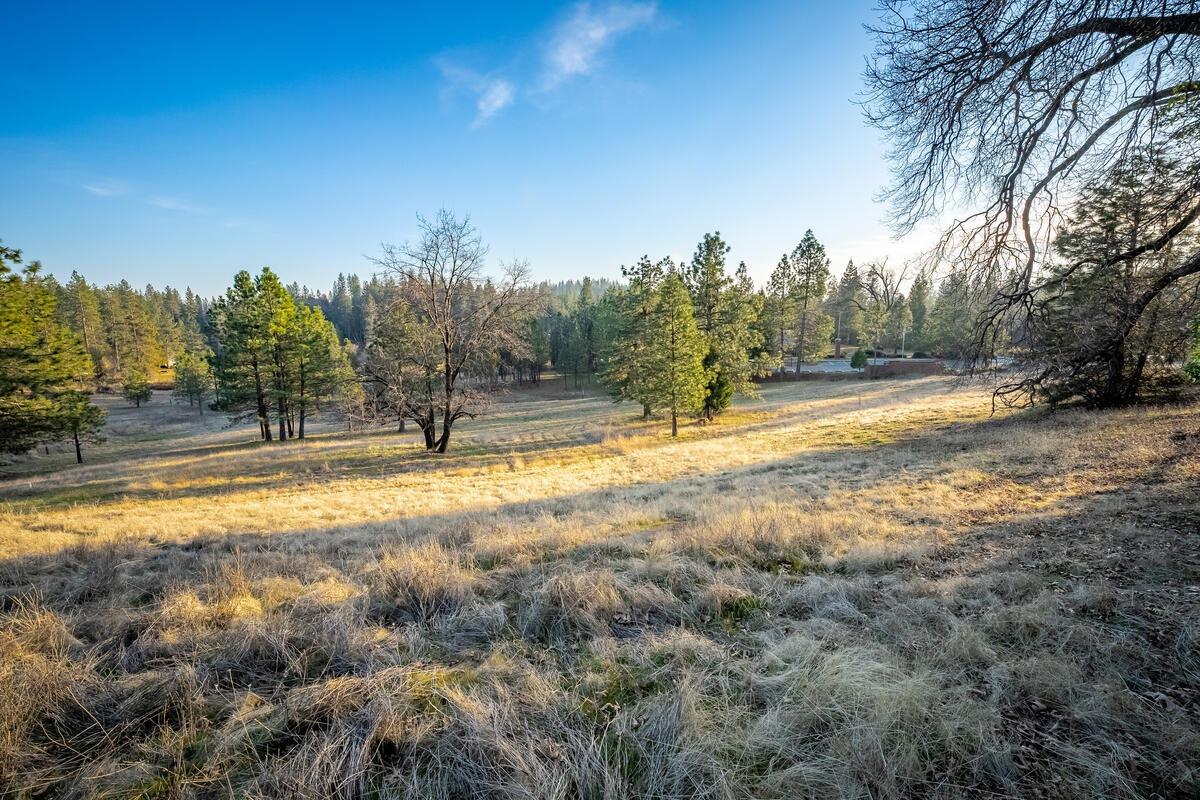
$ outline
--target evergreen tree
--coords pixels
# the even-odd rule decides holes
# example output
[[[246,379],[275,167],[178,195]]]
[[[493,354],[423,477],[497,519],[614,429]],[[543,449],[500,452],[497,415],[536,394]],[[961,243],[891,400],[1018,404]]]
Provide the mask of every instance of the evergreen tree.
[[[794,328],[796,357],[799,364],[824,352],[829,340],[832,322],[821,308],[829,276],[829,260],[824,247],[816,238],[811,230],[807,230],[802,240],[791,253],[791,278],[788,288],[795,315]]]
[[[673,271],[666,275],[657,293],[658,297],[652,320],[654,334],[648,360],[648,394],[650,405],[668,410],[671,415],[671,436],[678,436],[678,415],[698,412],[703,408],[707,378],[703,365],[706,344],[696,325],[691,299],[681,277]]]
[[[270,320],[259,300],[258,286],[248,271],[238,272],[224,297],[218,299],[212,311],[213,322],[219,344],[214,360],[219,389],[216,406],[240,416],[253,416],[258,420],[261,437],[266,441],[272,440],[268,406],[271,361],[270,342]]]
[[[1192,321],[1192,337],[1185,361],[1183,371],[1186,378],[1195,383],[1200,383],[1200,315]]]
[[[61,300],[59,304],[60,313],[65,322],[80,339],[93,361],[93,372],[99,374],[102,370],[105,350],[99,299],[95,290],[77,271],[73,271],[69,282],[63,287]]]
[[[907,343],[907,335],[912,327],[913,318],[909,302],[901,295],[889,311],[885,331],[893,351],[902,355]]]
[[[138,408],[145,402],[149,402],[152,398],[152,391],[147,377],[143,371],[129,371],[122,385],[122,396]]]
[[[911,287],[908,298],[908,302],[911,321],[911,335],[909,339],[911,350],[925,350],[927,345],[925,338],[925,331],[929,310],[931,282],[926,272],[922,271],[918,274]]]
[[[614,328],[605,358],[601,378],[615,400],[631,400],[642,405],[644,418],[649,418],[655,406],[653,350],[658,345],[656,321],[660,286],[666,272],[675,266],[668,258],[655,263],[644,255],[633,268],[622,267],[622,273],[628,282],[627,288],[615,294],[613,300],[616,308]]]
[[[60,426],[65,435],[71,439],[74,447],[77,463],[83,464],[82,444],[86,442],[92,444],[99,444],[105,441],[102,429],[107,414],[103,409],[91,403],[88,394],[83,391],[70,391],[62,394],[59,406]]]
[[[834,321],[834,340],[842,345],[859,343],[862,338],[864,297],[859,272],[852,259],[843,271],[833,291],[830,306],[830,315]]]
[[[865,349],[859,348],[854,353],[850,361],[850,366],[855,369],[864,369],[868,363],[868,358]]]
[[[86,390],[93,377],[91,360],[78,337],[60,321],[56,292],[52,283],[40,274],[40,265],[35,261],[18,274],[11,267],[22,263],[21,252],[0,245],[0,452],[22,453],[41,443],[57,441],[77,433],[84,439],[99,429],[104,414],[88,402]]]
[[[786,350],[786,339],[793,317],[790,300],[793,277],[792,265],[789,256],[785,253],[771,273],[765,295],[764,310],[770,322],[771,337],[768,345],[769,351],[780,359],[780,367]]]
[[[186,350],[176,358],[174,370],[174,394],[178,398],[187,400],[188,404],[197,406],[202,417],[206,399],[211,394],[213,377],[208,360]]]
[[[740,264],[735,280],[727,274],[725,258],[730,249],[717,232],[705,235],[683,277],[692,298],[697,327],[705,341],[706,349],[704,364],[708,380],[702,412],[705,419],[710,420],[727,408],[735,392],[751,395],[755,393],[753,378],[769,372],[772,360],[762,354],[762,336],[756,325],[759,310],[745,263]]]
[[[927,316],[923,334],[927,348],[938,357],[959,358],[971,348],[975,321],[979,308],[977,294],[972,288],[970,277],[964,271],[952,271],[939,282],[934,302]]]
[[[335,396],[343,389],[352,370],[346,352],[341,346],[334,326],[327,321],[319,308],[300,305],[294,318],[295,331],[290,339],[295,348],[292,357],[295,366],[291,371],[295,384],[288,396],[293,397],[298,421],[297,434],[299,439],[305,439],[305,425],[310,407],[319,407],[320,403]]]

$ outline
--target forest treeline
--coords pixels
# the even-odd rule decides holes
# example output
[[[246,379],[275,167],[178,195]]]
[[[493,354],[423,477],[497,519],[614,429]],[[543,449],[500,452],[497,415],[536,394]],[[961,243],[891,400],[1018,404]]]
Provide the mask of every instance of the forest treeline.
[[[1078,397],[1098,407],[1133,402],[1151,387],[1200,377],[1197,318],[1200,311],[1200,276],[1178,274],[1195,233],[1176,233],[1170,248],[1135,247],[1159,235],[1179,186],[1195,180],[1197,167],[1160,151],[1141,152],[1086,188],[1058,234],[1034,318],[978,337],[999,293],[987,274],[946,264],[939,274],[851,262],[835,273],[824,246],[810,230],[778,261],[764,285],[755,286],[745,262],[731,263],[731,246],[716,232],[703,235],[689,261],[645,257],[622,269],[622,279],[531,284],[525,264],[500,265],[501,277],[489,276],[486,247],[470,221],[445,212],[421,221],[418,241],[384,248],[369,277],[339,275],[328,293],[284,283],[271,269],[238,273],[223,296],[203,299],[190,289],[95,285],[77,272],[60,283],[7,247],[0,254],[0,450],[19,454],[46,442],[70,441],[81,461],[83,444],[100,440],[104,413],[88,399],[96,391],[120,392],[135,406],[151,400],[153,387],[170,388],[201,415],[207,407],[256,422],[263,440],[304,438],[311,413],[337,408],[350,426],[416,424],[429,450],[446,451],[455,422],[482,413],[496,388],[509,382],[535,382],[550,367],[576,386],[597,382],[617,398],[669,417],[674,435],[680,416],[712,421],[737,394],[754,395],[755,379],[854,348],[856,367],[867,353],[978,359],[981,348],[1036,376],[1028,398],[1056,403]],[[1122,247],[1139,253],[1112,269],[1102,255]]]

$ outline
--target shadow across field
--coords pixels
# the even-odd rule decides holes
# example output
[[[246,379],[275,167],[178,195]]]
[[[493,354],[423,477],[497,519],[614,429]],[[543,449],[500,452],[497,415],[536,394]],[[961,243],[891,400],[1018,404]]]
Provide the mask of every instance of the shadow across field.
[[[832,494],[861,497],[864,510],[883,505],[917,535],[937,512],[907,500],[904,508],[887,507],[889,497],[939,484],[1016,431],[1052,436],[1070,424],[1056,417],[1031,412],[1002,418],[943,425],[888,444],[860,444],[804,451],[795,455],[733,467],[718,466],[667,480],[609,486],[595,490],[509,502],[484,509],[397,516],[267,534],[252,531],[198,536],[186,541],[122,541],[120,546],[132,564],[169,561],[172,553],[225,555],[237,551],[309,553],[334,556],[427,537],[457,539],[464,530],[483,530],[496,525],[535,533],[546,520],[569,519],[577,515],[604,516],[606,509],[618,507],[635,516],[642,505],[650,511],[628,530],[610,530],[599,536],[603,540],[555,550],[551,542],[530,545],[546,548],[537,560],[569,559],[626,537],[639,541],[666,528],[701,521],[706,507],[725,501],[753,504],[766,487],[771,496],[818,503]],[[1063,492],[1051,503],[1026,509],[1007,503],[1005,497],[1037,497],[1061,481],[1042,464],[1016,459],[973,479],[976,484],[960,490],[980,496],[979,509],[965,502],[955,537],[966,534],[973,539],[1025,541],[1022,531],[1050,527],[1058,531],[1091,528],[1112,533],[1112,524],[1141,508],[1148,516],[1147,523],[1160,526],[1165,513],[1181,532],[1200,532],[1184,493],[1172,485],[1158,462],[1144,471],[1108,476],[1122,486]],[[46,574],[63,572],[61,552],[3,558],[0,569],[7,577],[2,592],[11,598]],[[403,465],[413,470],[436,470],[446,462],[418,455]],[[997,501],[981,502],[994,482],[1003,482],[1003,495]],[[977,553],[976,544],[953,544]],[[214,496],[227,489],[213,486]]]
[[[418,433],[381,430],[353,434],[323,433],[306,440],[283,443],[240,441],[167,447],[109,463],[87,465],[58,474],[27,476],[0,482],[0,497],[9,501],[15,511],[50,509],[82,503],[101,507],[107,502],[135,500],[161,501],[181,497],[219,497],[230,493],[276,488],[288,492],[327,485],[341,479],[404,480],[405,475],[431,476],[442,470],[458,474],[502,469],[516,459],[550,467],[618,455],[631,445],[646,457],[677,444],[663,433],[661,420],[643,421],[626,405],[593,422],[579,412],[595,411],[595,398],[588,398],[577,408],[534,409],[487,422],[475,428],[467,427],[446,456],[427,454],[420,446]],[[927,393],[930,387],[914,381],[908,386],[838,393],[823,399],[820,409],[808,409],[796,398],[759,402],[738,411],[734,421],[688,426],[682,441],[721,441],[750,436],[769,437],[781,429],[856,410],[885,408],[914,392]],[[877,447],[898,432],[881,433],[879,425],[856,430],[838,430],[836,438],[850,440],[848,447]],[[930,425],[944,425],[947,420],[927,419]]]

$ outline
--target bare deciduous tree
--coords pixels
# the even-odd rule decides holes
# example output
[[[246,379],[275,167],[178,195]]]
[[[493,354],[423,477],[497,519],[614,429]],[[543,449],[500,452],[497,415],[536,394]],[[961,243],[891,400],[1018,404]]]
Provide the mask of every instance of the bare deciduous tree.
[[[881,22],[872,30],[877,44],[866,71],[868,120],[883,130],[892,147],[894,180],[887,192],[898,231],[909,231],[921,220],[961,206],[974,209],[949,227],[930,257],[977,276],[976,284],[993,290],[978,323],[972,360],[987,356],[998,337],[1024,331],[1062,272],[1046,270],[1061,213],[1080,189],[1136,151],[1194,138],[1200,126],[1200,6],[1191,0],[883,0]],[[1116,268],[1134,258],[1163,249],[1200,217],[1200,182],[1188,182],[1166,206],[1161,236],[1127,249],[1095,255],[1075,268]],[[1130,326],[1164,289],[1200,271],[1200,252],[1193,252],[1140,293],[1131,306]]]
[[[404,304],[413,324],[423,329],[422,340],[432,339],[436,360],[428,397],[422,397],[420,405],[433,413],[425,429],[427,447],[442,454],[447,450],[454,422],[465,417],[474,418],[486,404],[491,394],[491,380],[485,375],[498,351],[520,352],[525,346],[524,324],[539,302],[539,295],[527,286],[528,265],[520,261],[503,266],[503,277],[496,282],[485,276],[485,260],[488,250],[468,217],[459,218],[444,209],[432,220],[418,216],[420,236],[416,242],[383,246],[381,256],[371,261],[398,279],[397,302]],[[438,417],[442,428],[433,439],[433,426]],[[426,363],[421,352],[420,364]]]

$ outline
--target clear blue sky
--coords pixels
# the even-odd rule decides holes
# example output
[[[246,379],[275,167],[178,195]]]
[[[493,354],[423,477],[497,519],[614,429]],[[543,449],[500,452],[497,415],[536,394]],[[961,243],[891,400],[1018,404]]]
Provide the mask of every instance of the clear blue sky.
[[[77,268],[94,282],[190,286],[208,295],[223,290],[235,270],[269,265],[287,279],[326,289],[338,271],[370,273],[363,255],[413,235],[415,214],[444,207],[471,214],[496,259],[526,258],[537,278],[612,276],[642,254],[689,256],[704,232],[719,229],[760,280],[809,227],[827,246],[838,270],[847,258],[902,257],[911,247],[890,242],[875,195],[887,178],[879,136],[862,122],[857,97],[872,3],[728,2],[457,4],[90,3],[5,0],[5,66],[0,72],[0,238],[62,277]]]

